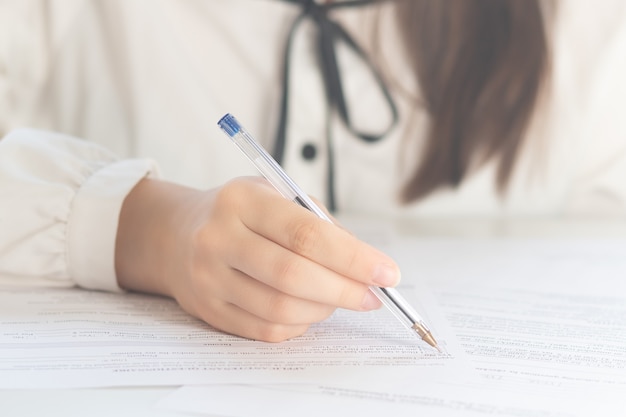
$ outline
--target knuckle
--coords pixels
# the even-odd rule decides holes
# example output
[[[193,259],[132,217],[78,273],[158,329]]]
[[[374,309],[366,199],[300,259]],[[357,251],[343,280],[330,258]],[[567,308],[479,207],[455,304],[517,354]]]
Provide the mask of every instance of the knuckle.
[[[219,320],[216,320],[216,317],[220,317],[226,309],[225,302],[213,299],[207,300],[196,300],[194,307],[195,314],[194,315],[213,327],[220,330],[220,324]]]
[[[258,339],[267,342],[271,342],[275,343],[284,341],[288,339],[289,335],[284,326],[278,324],[272,323],[261,325],[258,329]]]
[[[358,271],[361,263],[363,263],[363,257],[361,257],[361,252],[357,249],[353,249],[348,251],[346,265],[347,271]]]
[[[321,238],[321,232],[319,223],[306,219],[308,220],[300,220],[292,224],[289,229],[290,243],[290,247],[296,252],[302,254],[310,254],[318,244]]]
[[[289,326],[273,323],[268,323],[260,326],[257,330],[258,335],[257,340],[274,343],[282,342],[301,335],[308,329],[308,325]]]
[[[291,296],[280,293],[271,297],[268,306],[267,311],[268,315],[267,319],[274,322],[288,324],[294,321],[294,319],[297,315],[297,303]]]
[[[314,321],[315,322],[321,322],[329,318],[335,312],[336,308],[332,306],[328,306],[326,305],[322,307],[316,312],[316,317]]]
[[[212,238],[213,234],[208,227],[199,227],[192,231],[190,235],[190,242],[195,253],[196,252],[203,253],[205,250],[205,248],[211,248],[214,243]]]
[[[243,181],[239,179],[235,179],[228,182],[215,191],[214,201],[215,211],[220,212],[223,210],[230,210],[232,207],[240,204],[242,198],[246,193],[245,189],[246,187]]]
[[[202,272],[202,270],[206,264],[207,256],[215,256],[223,250],[223,242],[221,242],[221,233],[213,228],[205,225],[192,231],[189,238],[191,248],[189,256],[189,263],[191,267],[191,272]]]
[[[275,265],[273,277],[275,287],[281,290],[281,291],[290,293],[292,291],[296,281],[294,278],[300,276],[303,272],[302,268],[303,266],[302,262],[294,256],[278,261]]]
[[[360,309],[361,299],[365,296],[365,292],[359,299],[359,292],[355,291],[352,287],[343,285],[338,291],[336,300],[337,306],[354,310],[356,309]]]

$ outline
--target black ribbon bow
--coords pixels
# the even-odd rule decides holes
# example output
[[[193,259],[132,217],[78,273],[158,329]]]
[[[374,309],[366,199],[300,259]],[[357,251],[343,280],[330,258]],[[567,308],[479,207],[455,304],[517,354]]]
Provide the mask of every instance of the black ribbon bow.
[[[288,117],[288,106],[291,52],[296,30],[307,18],[318,27],[318,39],[319,59],[329,105],[331,111],[336,111],[348,130],[356,137],[366,142],[371,143],[378,141],[386,136],[396,125],[399,117],[397,107],[381,74],[365,52],[343,28],[329,17],[329,12],[334,9],[356,7],[380,2],[388,0],[357,0],[319,4],[314,0],[283,0],[287,2],[301,5],[302,11],[291,26],[287,40],[283,61],[282,95],[280,107],[279,123],[273,151],[273,155],[278,162],[282,164],[286,142],[286,129]],[[341,41],[354,52],[369,69],[389,108],[392,118],[389,126],[379,133],[371,133],[363,131],[354,125],[351,120],[347,102],[343,92],[341,73],[337,59],[335,46]],[[328,128],[327,138],[328,166],[328,207],[333,212],[336,208],[334,185],[334,163],[330,138],[330,128]]]

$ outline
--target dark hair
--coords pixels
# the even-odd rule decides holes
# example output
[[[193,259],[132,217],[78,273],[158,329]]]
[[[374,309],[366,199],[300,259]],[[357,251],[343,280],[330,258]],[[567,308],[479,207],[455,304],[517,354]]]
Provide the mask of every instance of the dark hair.
[[[497,159],[497,190],[504,192],[511,176],[527,127],[530,122],[547,70],[547,41],[539,0],[400,0],[397,5],[397,20],[404,39],[407,53],[421,89],[420,105],[424,106],[430,119],[427,141],[422,148],[421,162],[403,189],[402,200],[408,202],[418,200],[441,186],[457,186],[476,167],[489,160]]]

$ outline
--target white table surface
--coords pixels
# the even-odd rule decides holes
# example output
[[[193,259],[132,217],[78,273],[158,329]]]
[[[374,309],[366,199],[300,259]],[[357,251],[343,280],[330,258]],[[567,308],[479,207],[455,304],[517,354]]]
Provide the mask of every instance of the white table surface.
[[[464,239],[498,237],[549,238],[626,238],[626,218],[618,219],[544,219],[532,218],[511,220],[491,220],[483,219],[451,220],[441,219],[422,221],[371,222],[367,219],[349,218],[340,218],[341,223],[353,230],[363,230],[365,234],[381,228],[391,235],[431,237],[448,237]],[[153,388],[142,387],[122,388],[59,390],[0,390],[0,416],[6,417],[73,416],[88,417],[110,416],[123,417],[127,416],[140,417],[148,416],[157,417],[189,416],[189,414],[171,412],[154,408],[159,399],[174,391],[177,387]]]

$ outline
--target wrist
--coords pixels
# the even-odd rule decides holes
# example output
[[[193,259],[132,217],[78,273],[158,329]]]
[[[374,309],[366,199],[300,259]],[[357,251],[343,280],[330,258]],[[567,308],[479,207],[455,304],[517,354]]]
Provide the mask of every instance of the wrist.
[[[122,289],[173,296],[172,280],[176,266],[171,264],[176,259],[181,260],[174,254],[177,249],[176,236],[183,219],[181,215],[190,201],[195,200],[201,192],[190,188],[158,180],[144,179],[138,183],[125,199],[120,215],[116,240],[115,257],[115,264],[118,283]]]

